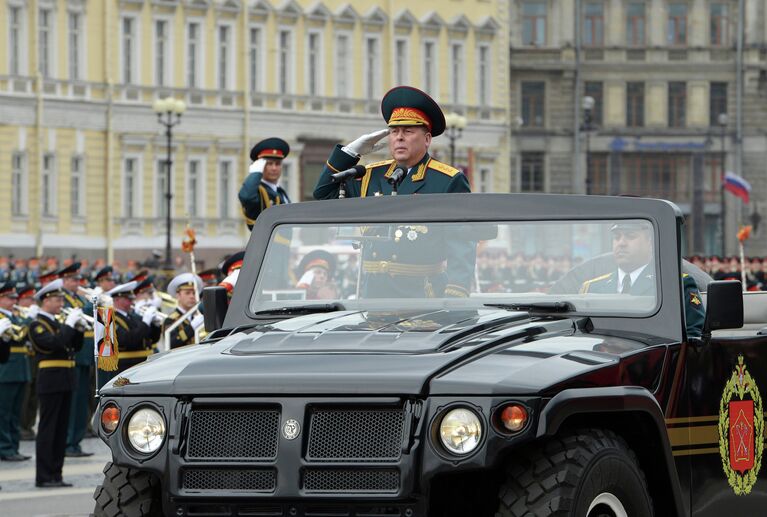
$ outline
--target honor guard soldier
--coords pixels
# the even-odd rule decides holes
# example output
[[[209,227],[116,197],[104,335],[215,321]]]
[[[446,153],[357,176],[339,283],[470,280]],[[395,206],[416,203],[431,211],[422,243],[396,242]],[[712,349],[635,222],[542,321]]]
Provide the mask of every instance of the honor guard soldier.
[[[454,193],[470,192],[469,181],[460,170],[432,158],[428,151],[432,138],[443,134],[446,124],[442,110],[431,97],[416,88],[401,86],[392,89],[384,97],[381,104],[382,115],[389,128],[364,135],[346,146],[336,146],[325,165],[314,192],[315,200],[339,198],[340,185],[345,184],[346,197],[365,197],[391,194],[396,190],[398,194]],[[417,222],[411,225],[368,229],[365,236],[375,238],[379,241],[363,245],[363,285],[361,291],[365,297],[468,297],[474,270],[476,247],[469,239],[455,237],[443,227],[423,225]],[[361,157],[379,148],[379,141],[387,135],[391,159],[365,165],[362,178],[337,181],[332,175],[353,169]],[[379,238],[394,234],[384,241]],[[447,259],[447,267],[442,266]]]
[[[85,323],[81,309],[74,309],[67,315],[63,324],[56,320],[64,304],[61,278],[42,287],[34,296],[40,304],[40,310],[35,321],[30,324],[29,332],[32,345],[39,363],[37,386],[40,414],[36,444],[36,487],[66,487],[72,485],[61,480],[66,444],[66,436],[71,398],[74,387],[74,356],[83,339],[82,327]]]
[[[30,379],[25,385],[24,390],[24,401],[22,406],[21,423],[21,440],[34,440],[36,436],[33,428],[36,423],[37,417],[37,397],[35,392],[37,375],[37,364],[34,358],[34,353],[29,345],[29,341],[27,341],[28,346],[27,351],[27,360],[29,365]],[[29,324],[36,319],[40,307],[35,302],[34,295],[38,288],[32,284],[19,283],[16,287],[18,297],[17,306],[22,309],[15,315],[24,322],[23,325],[28,328]]]
[[[138,285],[134,280],[117,286],[105,294],[113,299],[115,329],[118,348],[118,368],[116,375],[131,367],[144,361],[154,352],[151,344],[159,338],[159,322],[155,323],[158,309],[151,305],[147,305],[140,316],[132,311],[132,307],[135,296],[134,291]]]
[[[75,356],[75,365],[74,369],[75,385],[72,397],[67,438],[66,457],[83,457],[92,455],[92,453],[83,451],[80,444],[85,435],[90,414],[91,371],[94,364],[93,341],[93,329],[86,329],[83,335],[83,342]],[[80,273],[81,263],[75,262],[69,266],[59,270],[58,276],[62,281],[64,296],[64,310],[79,309],[86,314],[92,314],[92,305],[77,292],[82,277]]]
[[[97,294],[105,293],[115,287],[116,283],[114,277],[114,271],[112,266],[108,265],[103,267],[97,271],[94,277],[95,288],[101,291]]]
[[[202,282],[199,277],[191,273],[183,273],[173,278],[169,284],[167,290],[168,294],[177,298],[177,307],[165,320],[162,327],[162,336],[180,318],[196,306],[195,288],[199,294],[202,288]],[[169,348],[173,349],[195,343],[195,330],[203,324],[202,314],[196,314],[185,320],[170,332]]]
[[[271,206],[291,203],[287,193],[278,183],[282,172],[282,161],[289,155],[289,144],[280,138],[268,138],[258,143],[251,149],[250,157],[253,162],[249,170],[249,174],[246,178],[239,192],[239,198],[248,228],[252,230],[253,225],[259,214]]]
[[[0,364],[0,413],[0,461],[23,461],[31,457],[19,454],[20,428],[20,421],[26,385],[30,379],[27,342],[27,328],[23,319],[13,314],[12,310],[18,296],[13,282],[8,281],[0,285]]]

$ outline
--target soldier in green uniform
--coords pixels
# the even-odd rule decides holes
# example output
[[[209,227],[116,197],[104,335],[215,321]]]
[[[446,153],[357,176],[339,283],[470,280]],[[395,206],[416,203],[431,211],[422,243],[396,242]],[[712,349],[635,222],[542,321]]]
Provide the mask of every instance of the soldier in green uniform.
[[[288,143],[281,139],[275,137],[262,140],[251,149],[250,156],[253,162],[249,170],[250,174],[246,178],[239,192],[238,196],[242,206],[242,211],[249,229],[252,229],[256,219],[261,212],[272,206],[291,203],[287,193],[279,184],[279,179],[282,173],[282,162],[288,155],[290,149]]]
[[[392,89],[384,97],[381,104],[382,115],[389,128],[364,135],[346,146],[336,146],[325,165],[314,192],[315,200],[338,198],[341,183],[345,185],[346,197],[366,197],[392,194],[396,188],[398,194],[458,193],[470,191],[469,181],[459,169],[433,159],[428,152],[432,139],[445,131],[445,118],[438,104],[425,93],[412,87],[401,86]],[[468,297],[474,270],[476,245],[469,240],[457,238],[440,225],[408,224],[368,228],[363,237],[363,285],[361,291],[365,297]],[[380,147],[379,140],[387,136],[391,159],[366,165],[363,177],[339,183],[333,180],[334,174],[353,168],[363,156]],[[365,238],[374,237],[366,243]]]
[[[615,293],[637,296],[650,296],[656,293],[656,277],[653,263],[652,228],[650,223],[626,222],[614,224],[611,229],[613,256],[618,269],[583,282],[580,292],[606,294]],[[701,337],[705,314],[697,284],[691,276],[683,273],[682,278],[687,333],[689,337]]]
[[[168,294],[177,298],[177,307],[166,319],[162,327],[162,336],[165,335],[166,330],[195,306],[195,283],[198,294],[202,289],[202,281],[198,276],[191,273],[183,273],[173,278],[168,286]],[[203,324],[202,314],[189,317],[170,333],[169,349],[173,349],[195,343],[195,330]]]
[[[35,390],[37,375],[37,366],[32,349],[29,347],[27,353],[27,360],[29,365],[30,377],[24,388],[24,400],[22,405],[21,424],[21,440],[35,440],[36,436],[33,429],[37,419],[37,398]],[[35,303],[34,296],[39,287],[32,284],[19,283],[16,286],[18,297],[17,303],[19,307],[23,307],[24,313],[16,313],[16,317],[22,319],[24,327],[28,327],[30,323],[36,319],[39,306]]]
[[[0,390],[0,460],[7,461],[23,461],[31,457],[19,454],[20,428],[20,420],[25,387],[30,378],[28,359],[27,337],[27,328],[22,319],[13,314],[12,309],[17,300],[17,295],[13,281],[8,281],[0,285],[0,364]]]
[[[89,402],[92,382],[91,373],[94,363],[93,340],[93,329],[84,331],[83,342],[75,356],[75,365],[74,369],[75,381],[75,386],[72,396],[67,434],[66,457],[83,457],[90,456],[94,453],[83,451],[80,444],[85,435],[90,414]],[[80,271],[81,263],[75,261],[72,265],[59,270],[58,275],[62,280],[64,295],[64,308],[75,309],[80,309],[86,314],[92,314],[92,305],[78,293],[81,277]]]

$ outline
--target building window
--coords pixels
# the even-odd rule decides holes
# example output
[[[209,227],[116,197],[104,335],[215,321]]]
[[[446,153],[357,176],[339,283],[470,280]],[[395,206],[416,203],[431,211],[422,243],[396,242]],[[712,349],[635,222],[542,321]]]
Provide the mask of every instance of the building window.
[[[435,50],[435,43],[431,41],[425,41],[423,47],[424,80],[424,90],[432,96],[436,96],[435,90],[437,73]]]
[[[336,97],[345,98],[349,97],[348,82],[348,78],[349,68],[348,64],[349,56],[349,37],[345,34],[339,34],[336,39],[336,57],[335,61],[336,73],[335,77],[336,87]]]
[[[605,195],[609,194],[609,187],[608,164],[607,155],[603,153],[597,153],[591,152],[587,158],[588,167],[587,184],[587,194],[600,195]]]
[[[81,25],[81,13],[69,13],[69,78],[74,81],[81,79],[81,72],[80,67],[82,38]]]
[[[11,75],[20,75],[21,71],[23,30],[22,27],[22,13],[20,7],[9,7],[9,70]]]
[[[290,31],[284,30],[279,31],[279,51],[278,74],[278,85],[280,93],[292,93],[291,82],[291,58],[292,54],[291,37]]]
[[[464,62],[464,48],[462,44],[458,43],[453,43],[451,47],[451,102],[455,105],[465,103],[464,94],[464,89],[463,84],[465,79]]]
[[[686,82],[669,82],[668,87],[668,119],[669,127],[684,127],[686,124]]]
[[[584,83],[584,96],[589,96],[593,98],[595,102],[592,111],[592,126],[601,126],[603,123],[603,83],[596,81],[588,81]]]
[[[727,82],[710,82],[709,112],[710,126],[719,126],[719,114],[727,114]]]
[[[232,182],[232,163],[229,161],[220,161],[219,182],[219,217],[222,219],[227,219],[231,217],[230,208],[231,197],[230,193]]]
[[[17,216],[24,215],[25,211],[25,194],[26,190],[25,185],[26,181],[24,153],[16,152],[12,156],[11,206],[12,215]]]
[[[135,20],[131,18],[124,18],[122,21],[122,57],[123,61],[122,65],[122,79],[124,84],[130,84],[137,80],[134,73],[135,67],[135,58],[136,54],[135,49],[136,40],[135,27]]]
[[[261,54],[262,44],[261,40],[262,36],[262,32],[261,28],[253,27],[250,31],[249,62],[250,88],[250,92],[256,92],[261,90]]]
[[[71,189],[70,199],[71,203],[71,216],[76,217],[82,217],[84,214],[84,196],[85,192],[84,187],[84,175],[83,158],[80,156],[76,156],[72,158],[71,165],[70,183]]]
[[[43,215],[49,217],[54,217],[56,213],[55,198],[57,192],[55,174],[55,156],[51,153],[46,153],[43,157],[43,167],[41,181],[41,192]]]
[[[645,2],[633,2],[628,4],[627,9],[626,27],[627,45],[632,46],[644,46],[646,42],[646,27]]]
[[[727,46],[729,37],[728,24],[728,5],[724,3],[712,3],[710,6],[710,44],[713,46]]]
[[[166,66],[168,58],[168,33],[167,35],[168,26],[167,22],[161,20],[155,22],[155,81],[158,86],[164,86],[166,83]]]
[[[490,46],[483,45],[478,48],[479,53],[478,58],[478,101],[480,106],[487,106],[490,102],[490,84],[491,80],[490,73],[491,68],[490,57]]]
[[[187,185],[187,212],[190,217],[200,217],[200,211],[198,210],[199,204],[199,195],[201,183],[201,173],[200,169],[201,165],[199,160],[192,160],[188,162]]]
[[[53,14],[51,10],[47,9],[40,9],[38,23],[38,43],[39,47],[38,60],[38,69],[41,75],[45,78],[50,77],[51,67],[51,55],[52,49],[51,45],[53,41],[52,35],[53,19]]]
[[[520,192],[543,192],[545,187],[544,166],[544,157],[543,153],[533,152],[522,153],[521,160]]]
[[[155,195],[156,202],[155,213],[158,218],[163,218],[167,217],[167,198],[166,198],[168,182],[167,160],[157,160],[156,189],[156,197]]]
[[[225,90],[229,89],[229,58],[231,41],[230,43],[230,28],[227,26],[218,26],[218,88],[221,90]]]
[[[542,128],[545,124],[545,82],[523,82],[521,86],[521,98],[523,127],[533,127]]]
[[[546,1],[525,1],[522,7],[522,29],[523,45],[543,46],[546,42]]]
[[[395,77],[397,85],[403,85],[408,83],[408,41],[400,39],[396,41],[395,45],[396,49],[395,64],[396,68]]]
[[[668,6],[668,27],[667,40],[669,45],[686,45],[687,39],[687,3],[673,3]]]
[[[627,83],[626,108],[626,123],[627,127],[644,127],[644,83],[640,82],[631,82]]]
[[[476,185],[475,192],[493,192],[492,175],[492,169],[484,167],[479,169],[479,174],[475,177]]]
[[[136,158],[128,158],[124,160],[124,177],[123,200],[123,214],[125,218],[130,219],[136,217],[137,213],[135,200],[137,195],[138,187],[138,166]]]
[[[293,173],[293,169],[292,164],[287,162],[283,160],[282,167],[282,171],[280,177],[280,185],[285,191],[288,195],[288,197],[292,197],[292,191],[294,182]]]
[[[377,77],[377,72],[379,69],[379,41],[377,38],[369,37],[366,40],[365,71],[366,93],[367,99],[372,100],[376,99],[378,96],[377,92],[379,81]]]
[[[604,5],[600,2],[595,3],[586,3],[584,7],[583,20],[583,44],[586,46],[602,46],[604,43]]]
[[[198,54],[201,48],[200,33],[200,26],[197,22],[188,24],[187,41],[187,86],[190,88],[198,88],[198,78],[199,74],[198,65]]]
[[[320,84],[320,68],[321,70],[320,58],[321,52],[320,33],[309,33],[307,43],[308,48],[307,51],[308,68],[307,73],[307,93],[312,96],[319,96]]]

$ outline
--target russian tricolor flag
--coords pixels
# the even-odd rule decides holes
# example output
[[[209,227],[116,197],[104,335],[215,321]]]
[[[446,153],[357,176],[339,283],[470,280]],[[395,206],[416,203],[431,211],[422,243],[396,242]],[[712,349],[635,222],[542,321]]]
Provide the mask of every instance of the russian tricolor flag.
[[[726,172],[723,185],[724,189],[742,199],[744,203],[749,204],[751,185],[742,177],[730,172]]]

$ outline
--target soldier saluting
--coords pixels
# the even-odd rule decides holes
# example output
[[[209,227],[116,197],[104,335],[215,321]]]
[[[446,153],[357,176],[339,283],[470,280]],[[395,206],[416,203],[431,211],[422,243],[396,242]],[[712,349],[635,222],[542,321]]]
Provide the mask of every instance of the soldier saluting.
[[[83,342],[83,334],[78,328],[85,323],[81,309],[73,309],[62,324],[56,319],[63,306],[62,280],[58,279],[41,288],[34,296],[41,306],[37,318],[29,326],[30,339],[38,361],[37,393],[39,402],[40,417],[36,442],[36,487],[66,487],[72,485],[62,480],[62,469],[64,460],[70,404],[75,381],[74,374],[74,356]]]
[[[243,183],[238,196],[242,206],[242,211],[249,229],[252,229],[256,219],[263,211],[272,206],[291,203],[286,191],[279,184],[279,180],[282,173],[282,162],[288,156],[290,148],[287,142],[275,137],[262,140],[251,149],[250,157],[253,162],[249,170],[250,173]]]

